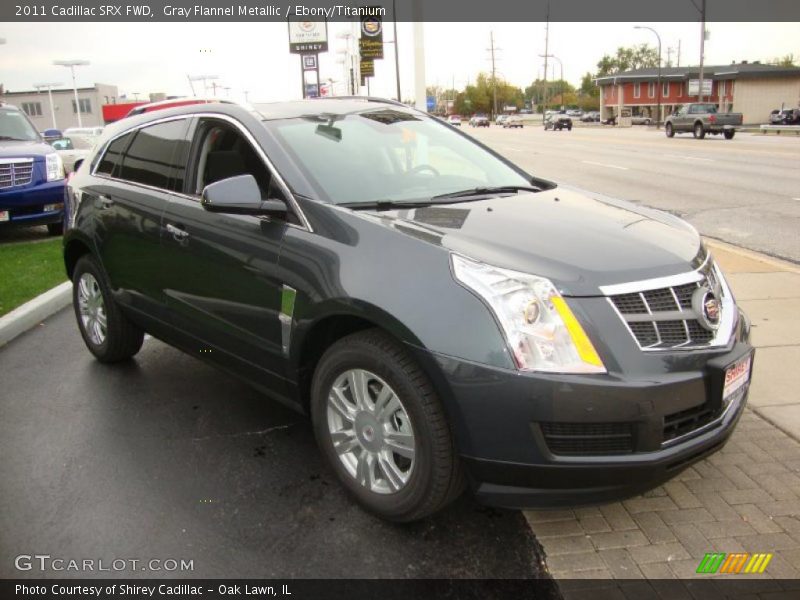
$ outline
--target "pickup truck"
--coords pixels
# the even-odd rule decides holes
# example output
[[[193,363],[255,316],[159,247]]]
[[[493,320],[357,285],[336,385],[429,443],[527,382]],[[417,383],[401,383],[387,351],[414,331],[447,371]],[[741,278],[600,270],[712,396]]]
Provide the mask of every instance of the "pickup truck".
[[[695,138],[702,139],[708,134],[723,134],[725,138],[729,140],[733,138],[737,127],[741,126],[743,121],[743,113],[719,113],[715,104],[711,103],[691,103],[683,106],[666,119],[665,128],[666,137],[673,138],[676,133],[685,133],[692,132]]]
[[[24,113],[15,107],[0,102],[0,227],[12,225],[46,225],[51,236],[62,234],[65,176],[62,158],[52,146],[46,143]]]

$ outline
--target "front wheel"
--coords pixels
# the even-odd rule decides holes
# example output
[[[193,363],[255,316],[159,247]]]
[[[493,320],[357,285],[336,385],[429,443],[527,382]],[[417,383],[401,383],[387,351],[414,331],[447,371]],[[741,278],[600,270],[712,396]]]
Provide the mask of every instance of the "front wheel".
[[[101,267],[91,255],[85,255],[78,260],[73,273],[73,305],[80,332],[88,349],[101,362],[110,363],[125,360],[135,355],[142,346],[144,333],[141,329],[128,320],[114,300]]]
[[[311,414],[315,436],[322,452],[344,486],[363,507],[385,519],[398,522],[415,521],[436,512],[458,496],[463,489],[463,477],[451,434],[439,400],[428,379],[405,349],[382,331],[373,329],[350,335],[333,344],[324,354],[314,373],[311,392]]]
[[[668,138],[673,138],[675,134],[672,123],[667,123],[665,127],[665,133]]]
[[[706,133],[704,127],[702,123],[699,122],[695,124],[693,130],[693,134],[696,139],[703,139]]]
[[[730,140],[734,138],[735,132],[734,130],[728,130],[724,131],[724,136],[726,140]]]

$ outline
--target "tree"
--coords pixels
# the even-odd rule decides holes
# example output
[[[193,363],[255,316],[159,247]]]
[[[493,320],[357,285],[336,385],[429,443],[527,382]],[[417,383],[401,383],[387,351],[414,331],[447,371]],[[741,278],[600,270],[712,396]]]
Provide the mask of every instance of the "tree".
[[[797,66],[797,60],[793,54],[788,54],[782,57],[777,57],[772,60],[771,63],[782,67],[792,67]]]
[[[599,88],[594,81],[595,77],[590,73],[588,72],[584,74],[581,80],[581,85],[579,89],[580,95],[585,96],[596,98],[599,97],[600,92]]]
[[[604,76],[629,70],[647,68],[654,68],[658,66],[658,50],[646,44],[629,47],[619,47],[614,56],[604,55],[597,64],[597,76]]]

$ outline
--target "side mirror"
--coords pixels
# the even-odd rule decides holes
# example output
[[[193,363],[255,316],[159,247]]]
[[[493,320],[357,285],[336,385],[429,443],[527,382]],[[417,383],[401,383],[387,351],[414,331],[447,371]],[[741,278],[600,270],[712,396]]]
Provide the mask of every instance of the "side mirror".
[[[288,211],[286,204],[281,200],[272,199],[266,201],[262,200],[261,192],[253,175],[245,174],[221,180],[207,185],[203,190],[201,198],[201,204],[206,211],[217,213],[285,217]]]

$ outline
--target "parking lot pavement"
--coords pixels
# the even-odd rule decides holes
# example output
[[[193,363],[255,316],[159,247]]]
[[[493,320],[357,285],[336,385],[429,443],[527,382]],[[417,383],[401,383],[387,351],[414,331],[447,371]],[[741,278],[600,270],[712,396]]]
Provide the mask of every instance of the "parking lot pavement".
[[[647,127],[620,128],[597,126],[576,128],[571,131],[545,132],[540,125],[511,130],[494,127],[488,129],[466,127],[467,132],[535,175],[587,190],[669,211],[687,219],[703,234],[747,248],[800,263],[800,170],[798,166],[800,138],[793,136],[765,136],[758,134],[739,134],[731,141],[715,136],[698,141],[686,135],[668,139],[663,132]]]
[[[797,366],[800,355],[800,270],[793,265],[711,241],[711,249],[727,275],[738,301],[753,321],[753,342],[757,348],[749,405],[731,439],[722,451],[694,465],[667,483],[643,495],[624,501],[594,508],[554,511],[529,511],[524,513],[545,552],[547,567],[564,591],[576,594],[598,587],[597,580],[585,585],[578,580],[597,578],[610,580],[646,578],[651,579],[713,577],[695,572],[706,553],[722,552],[774,553],[764,575],[745,575],[752,578],[797,579],[800,575],[800,440],[800,371]],[[800,580],[787,585],[800,590]]]
[[[167,573],[172,576],[208,577],[507,578],[537,577],[542,574],[535,542],[521,513],[483,508],[466,495],[454,507],[433,518],[412,525],[394,526],[369,516],[349,500],[319,457],[308,421],[200,361],[150,338],[133,362],[107,367],[93,360],[80,339],[69,308],[0,349],[0,553],[0,578],[58,576],[64,572],[15,571],[13,558],[21,554],[42,554],[69,559],[181,559],[194,561],[194,571]],[[110,573],[72,573],[68,576],[105,576]],[[138,575],[151,577],[167,574],[153,571]]]

